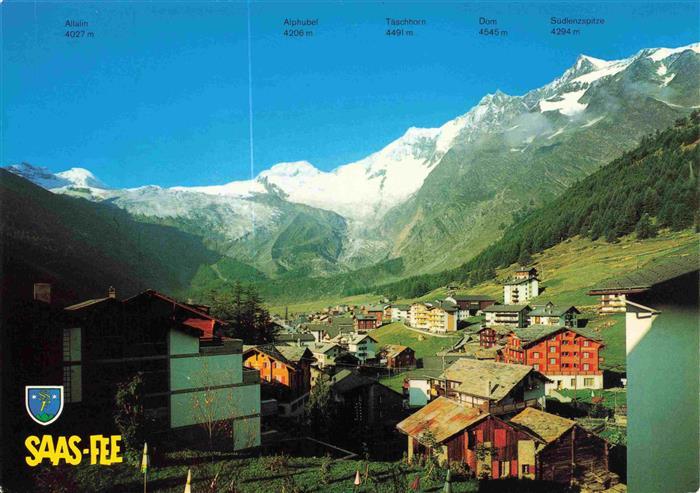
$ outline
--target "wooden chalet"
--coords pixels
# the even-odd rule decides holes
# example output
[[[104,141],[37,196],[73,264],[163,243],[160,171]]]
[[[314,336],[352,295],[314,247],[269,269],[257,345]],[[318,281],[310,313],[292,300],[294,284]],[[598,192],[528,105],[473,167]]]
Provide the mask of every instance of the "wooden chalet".
[[[397,429],[408,436],[408,457],[411,461],[416,455],[435,454],[440,462],[466,464],[477,477],[487,479],[513,478],[547,480],[567,484],[600,484],[601,490],[618,482],[618,477],[608,471],[608,446],[604,440],[582,429],[573,421],[532,408],[527,408],[508,421],[477,408],[469,407],[441,396],[396,425]]]
[[[551,380],[531,367],[519,365],[467,358],[459,358],[446,369],[442,373],[438,378],[431,378],[431,397],[446,397],[471,407],[476,407],[496,415],[511,414],[530,406],[545,408],[545,384]]]
[[[609,471],[609,445],[605,440],[584,429],[571,420],[532,408],[528,408],[512,418],[509,423],[515,428],[526,432],[536,440],[533,452],[534,479],[550,481],[567,484],[592,485],[599,484],[599,491],[619,483],[619,477]]]
[[[600,350],[605,346],[597,335],[585,329],[553,325],[532,325],[528,327],[512,329],[508,335],[505,347],[498,352],[497,361],[508,363],[528,365],[547,376],[552,382],[547,385],[547,389],[575,389],[579,388],[594,389],[603,389],[603,372],[600,366],[601,361]]]
[[[385,364],[387,368],[415,368],[416,364],[415,351],[409,347],[401,345],[395,345],[385,345],[381,350],[381,359]]]
[[[268,344],[264,345],[246,347],[243,352],[243,363],[245,367],[260,371],[260,377],[266,382],[287,387],[294,395],[300,395],[309,391],[311,386],[310,366],[316,361],[309,347],[302,346],[294,346]]]

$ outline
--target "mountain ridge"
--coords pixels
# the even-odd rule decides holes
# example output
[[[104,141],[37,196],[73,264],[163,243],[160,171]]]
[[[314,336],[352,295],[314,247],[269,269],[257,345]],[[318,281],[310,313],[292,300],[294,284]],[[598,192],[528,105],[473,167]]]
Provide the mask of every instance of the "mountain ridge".
[[[51,174],[40,168],[34,173],[25,165],[9,169],[55,192],[111,203],[146,221],[173,226],[201,236],[217,252],[240,260],[272,277],[292,275],[332,275],[400,257],[417,272],[429,272],[460,264],[500,237],[516,210],[551,199],[572,183],[636,144],[642,135],[667,126],[699,104],[697,73],[700,62],[700,42],[683,47],[643,49],[627,59],[607,61],[581,54],[561,76],[520,96],[510,96],[498,90],[485,96],[467,112],[435,128],[409,127],[402,136],[361,160],[324,172],[305,161],[276,164],[253,179],[203,187],[169,187],[147,186],[128,189],[111,189],[85,173]],[[303,239],[302,230],[315,239],[301,254],[309,268],[289,258]]]

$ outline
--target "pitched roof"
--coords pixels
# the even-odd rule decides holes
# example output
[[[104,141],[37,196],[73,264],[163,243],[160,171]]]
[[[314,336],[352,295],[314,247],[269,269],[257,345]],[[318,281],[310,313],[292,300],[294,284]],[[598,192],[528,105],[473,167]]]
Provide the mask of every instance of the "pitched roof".
[[[486,326],[482,327],[478,330],[478,334],[479,333],[485,330],[490,329],[494,330],[497,335],[502,336],[506,336],[512,331],[512,327],[504,325],[489,325],[491,326]]]
[[[483,312],[519,312],[525,309],[530,309],[530,305],[517,305],[513,304],[509,305],[504,304],[502,305],[495,305],[495,304],[483,309]]]
[[[548,444],[556,440],[576,424],[574,421],[536,409],[533,407],[527,407],[522,411],[510,420],[510,424],[515,424],[523,428],[531,434],[533,434]]]
[[[518,364],[498,363],[492,361],[462,358],[456,361],[445,370],[440,378],[460,382],[456,390],[461,392],[495,401],[499,401],[505,397],[527,376],[532,372],[539,374],[531,366]]]
[[[318,343],[311,347],[312,352],[316,353],[320,353],[324,354],[328,352],[335,347],[341,347],[336,344],[336,343],[329,342],[327,343],[318,344]]]
[[[283,351],[282,348],[286,348],[308,350],[308,348],[304,347],[299,348],[291,346],[276,346],[273,344],[264,344],[266,345],[252,346],[245,346],[243,353],[244,357],[254,351],[263,353],[284,364],[293,368],[296,368],[296,364],[301,358],[301,354],[296,360],[287,358],[287,354],[294,359],[296,352],[287,351]]]
[[[600,340],[600,337],[591,331],[583,328],[574,328],[557,325],[550,325],[534,324],[527,327],[511,329],[514,334],[521,340],[527,343],[534,342],[560,331],[567,330],[574,332],[584,337],[595,340]]]
[[[348,342],[352,344],[357,344],[361,342],[361,341],[365,339],[369,339],[373,342],[375,343],[379,342],[374,338],[369,335],[369,334],[354,333],[350,337]]]
[[[438,443],[442,442],[485,418],[489,415],[478,408],[468,407],[450,399],[439,397],[428,404],[404,420],[397,424],[397,428],[402,432],[419,440],[428,430]]]
[[[407,349],[411,349],[408,346],[392,344],[388,344],[382,348],[386,353],[387,358],[392,358],[397,356]]]
[[[304,358],[309,359],[313,359],[313,356],[311,352],[308,347],[302,346],[295,346],[279,345],[281,346],[276,346],[278,351],[289,361],[294,363],[298,363]]]
[[[87,300],[76,304],[65,307],[64,309],[70,311],[75,311],[94,306],[100,304],[105,301],[112,299],[116,300],[115,298],[103,297],[105,298],[91,299]]]
[[[410,309],[410,305],[406,304],[396,304],[391,306],[393,307],[391,308],[395,308],[402,311],[406,311]]]
[[[342,370],[335,375],[335,381],[332,386],[333,391],[339,394],[342,394],[357,388],[375,384],[377,381],[371,378],[359,374],[359,373],[347,370]]]
[[[355,315],[355,318],[358,320],[375,320],[377,319],[376,316],[372,315],[368,315],[359,313],[360,314]]]
[[[625,275],[607,279],[589,291],[589,294],[597,294],[625,292],[637,292],[649,290],[655,285],[662,283],[692,272],[700,270],[700,262],[697,250],[681,256],[668,258],[655,262],[651,262],[639,269]]]
[[[545,305],[532,305],[532,311],[527,315],[532,316],[547,316],[560,317],[564,315],[569,311],[573,311],[576,313],[581,313],[575,306],[571,305],[556,305],[549,303]]]
[[[303,342],[309,342],[315,340],[314,336],[310,333],[279,332],[275,336],[275,342],[279,343],[294,342],[300,341]]]

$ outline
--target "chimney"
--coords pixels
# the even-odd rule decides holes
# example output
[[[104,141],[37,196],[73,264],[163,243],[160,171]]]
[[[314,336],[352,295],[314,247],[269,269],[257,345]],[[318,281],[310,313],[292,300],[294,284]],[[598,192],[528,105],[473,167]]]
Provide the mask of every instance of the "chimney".
[[[116,289],[112,286],[110,286],[108,290],[108,298],[116,298]]]
[[[51,302],[51,283],[34,283],[33,290],[33,298],[35,301],[39,301],[50,304]]]
[[[487,380],[486,383],[486,397],[490,397],[491,393],[491,384],[490,380]]]

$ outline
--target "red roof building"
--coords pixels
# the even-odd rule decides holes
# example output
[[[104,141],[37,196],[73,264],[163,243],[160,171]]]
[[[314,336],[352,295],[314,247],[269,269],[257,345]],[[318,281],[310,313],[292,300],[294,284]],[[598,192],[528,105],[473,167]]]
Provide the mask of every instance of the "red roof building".
[[[553,382],[547,384],[547,392],[551,389],[603,389],[603,372],[600,368],[601,358],[599,353],[604,345],[596,335],[584,329],[549,325],[533,325],[528,327],[513,329],[507,337],[506,345],[498,354],[497,361],[531,366],[536,370],[547,376]]]

